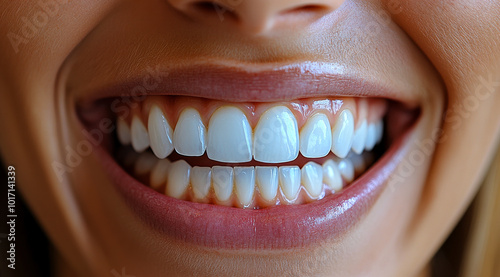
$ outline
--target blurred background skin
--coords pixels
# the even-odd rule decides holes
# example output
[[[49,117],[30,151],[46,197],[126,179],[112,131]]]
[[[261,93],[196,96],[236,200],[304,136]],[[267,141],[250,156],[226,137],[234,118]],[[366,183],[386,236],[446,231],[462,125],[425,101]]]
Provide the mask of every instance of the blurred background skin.
[[[119,242],[107,244],[104,252],[96,246],[96,241],[109,239],[122,225],[118,222],[110,222],[109,226],[89,225],[78,211],[82,209],[91,222],[104,223],[107,219],[88,203],[71,202],[73,192],[67,188],[69,183],[82,200],[93,194],[83,188],[88,172],[96,172],[94,178],[105,185],[105,178],[89,157],[65,183],[60,183],[51,166],[52,161],[63,155],[63,145],[77,141],[80,131],[70,113],[74,108],[72,95],[64,96],[61,80],[78,83],[82,80],[116,77],[127,72],[128,66],[144,67],[153,60],[155,64],[197,59],[232,59],[243,62],[292,62],[298,60],[322,60],[329,57],[388,79],[387,73],[404,72],[400,76],[406,81],[420,80],[422,88],[432,88],[439,92],[434,95],[428,91],[422,92],[429,97],[430,122],[442,121],[442,137],[430,162],[430,170],[420,169],[408,185],[416,187],[419,196],[394,225],[384,227],[379,239],[385,242],[397,233],[399,241],[387,248],[375,244],[357,245],[352,239],[333,250],[327,246],[319,251],[312,249],[296,255],[273,256],[271,260],[264,254],[249,258],[243,254],[234,258],[218,253],[211,253],[198,260],[199,250],[173,244],[165,247],[159,262],[174,272],[186,273],[193,264],[215,264],[233,273],[239,265],[249,272],[268,267],[271,272],[281,265],[300,268],[307,256],[319,276],[334,272],[355,272],[363,264],[366,270],[384,276],[408,276],[419,273],[447,237],[473,198],[497,149],[500,126],[500,4],[496,1],[345,1],[339,9],[340,1],[312,2],[325,6],[330,14],[321,26],[310,24],[310,20],[293,15],[275,20],[280,9],[289,7],[292,1],[245,1],[233,12],[245,19],[244,24],[236,25],[228,18],[221,23],[216,13],[212,19],[198,18],[182,8],[182,1],[60,1],[56,12],[47,14],[47,21],[19,39],[10,34],[22,34],[27,21],[42,9],[36,1],[0,1],[0,89],[1,93],[0,112],[0,151],[4,166],[15,165],[19,190],[55,247],[53,258],[58,264],[55,268],[62,274],[73,269],[87,275],[97,269],[104,276],[114,268],[119,271],[125,265],[138,276],[143,269],[136,261],[140,261],[141,249],[150,238],[136,238],[123,247]],[[373,256],[360,253],[349,262],[338,263],[340,253],[348,253],[353,249],[363,249],[367,252],[384,254],[387,259],[372,262]],[[356,28],[373,22],[373,13],[386,15],[376,29],[377,36],[366,39],[366,32],[356,33]],[[105,72],[115,61],[124,68],[97,76],[77,65],[93,65]],[[396,69],[387,66],[395,54],[386,50],[391,45],[405,55]],[[174,262],[168,252],[176,253],[184,259]],[[348,49],[343,44],[346,39],[353,39]],[[446,101],[446,111],[442,108],[442,92]],[[317,264],[326,258],[331,266]],[[386,194],[380,201],[388,201],[391,196]],[[88,231],[94,228],[100,230],[91,235]],[[408,64],[420,67],[406,70]],[[195,21],[186,21],[185,17],[195,17]],[[311,3],[295,1],[298,5]],[[104,207],[96,201],[95,207]]]

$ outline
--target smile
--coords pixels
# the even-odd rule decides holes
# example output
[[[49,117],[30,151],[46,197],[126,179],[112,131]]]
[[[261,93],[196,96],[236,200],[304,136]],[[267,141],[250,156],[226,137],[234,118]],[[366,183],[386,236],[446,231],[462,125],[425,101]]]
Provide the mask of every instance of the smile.
[[[259,84],[272,92],[259,100],[254,93],[224,94],[205,86],[197,91],[208,90],[210,93],[168,92],[170,77],[179,82],[188,82],[193,77],[183,72],[176,77],[174,72],[159,86],[167,91],[156,90],[139,99],[127,96],[121,108],[111,108],[118,97],[124,97],[120,89],[106,89],[106,93],[96,94],[84,104],[78,107],[80,117],[86,128],[91,128],[103,117],[112,118],[116,127],[115,132],[109,136],[107,145],[98,151],[105,167],[124,198],[145,222],[167,235],[205,246],[231,248],[283,248],[296,247],[341,235],[354,225],[376,200],[405,149],[407,138],[418,119],[418,107],[395,98],[389,93],[372,92],[364,80],[352,80],[352,94],[365,96],[350,96],[345,93],[332,93],[327,90],[315,96],[295,90],[284,96],[272,96],[273,87],[278,95],[283,88],[265,73],[236,73],[250,80],[259,80]],[[293,76],[293,70],[277,71],[281,79]],[[296,77],[289,86],[303,86],[308,82]],[[195,85],[204,83],[201,79]],[[330,85],[339,84],[333,80]]]

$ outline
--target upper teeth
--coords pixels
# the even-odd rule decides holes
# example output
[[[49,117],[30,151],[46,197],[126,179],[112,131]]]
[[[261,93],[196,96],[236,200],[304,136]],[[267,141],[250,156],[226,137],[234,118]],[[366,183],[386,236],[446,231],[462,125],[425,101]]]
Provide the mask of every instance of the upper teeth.
[[[126,121],[119,117],[117,124],[117,130],[118,138],[122,144],[126,145],[131,143],[135,151],[141,152],[150,147],[157,157],[163,159],[170,155],[174,150],[178,153],[185,156],[202,156],[206,153],[211,160],[228,163],[239,163],[248,162],[252,160],[268,163],[282,163],[295,160],[300,153],[306,158],[318,158],[327,156],[330,152],[341,158],[345,158],[351,149],[359,154],[365,150],[370,150],[382,139],[383,127],[381,118],[375,122],[368,123],[366,118],[361,118],[357,128],[353,114],[349,109],[345,109],[338,115],[333,123],[327,114],[320,112],[314,114],[308,118],[299,132],[297,119],[289,108],[284,106],[275,106],[264,112],[253,130],[245,113],[237,107],[225,106],[218,108],[212,115],[209,121],[207,129],[198,111],[193,108],[186,108],[181,112],[174,131],[169,123],[164,111],[157,105],[152,105],[149,111],[147,129],[138,115],[132,117],[130,129]]]

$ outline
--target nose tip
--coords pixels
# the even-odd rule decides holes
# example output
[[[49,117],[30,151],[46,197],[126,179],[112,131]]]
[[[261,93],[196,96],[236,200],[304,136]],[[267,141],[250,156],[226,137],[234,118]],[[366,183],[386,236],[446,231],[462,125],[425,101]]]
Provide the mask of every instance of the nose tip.
[[[320,18],[324,15],[337,9],[345,0],[217,0],[213,1],[199,0],[167,0],[171,5],[180,12],[186,15],[196,21],[205,24],[217,21],[232,25],[242,31],[254,34],[262,34],[275,29],[284,28],[294,29],[304,27]]]

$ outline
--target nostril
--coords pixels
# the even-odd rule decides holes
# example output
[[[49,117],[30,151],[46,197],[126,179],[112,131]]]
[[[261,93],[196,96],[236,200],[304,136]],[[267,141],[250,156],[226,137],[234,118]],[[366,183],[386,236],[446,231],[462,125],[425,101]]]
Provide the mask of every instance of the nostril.
[[[191,9],[205,16],[217,16],[222,20],[227,17],[229,17],[235,19],[237,18],[237,16],[234,12],[234,8],[229,6],[223,5],[214,1],[198,1],[191,4]]]
[[[320,5],[316,5],[311,4],[307,5],[304,5],[288,9],[281,12],[282,15],[297,14],[303,13],[310,14],[322,14],[331,11],[331,10],[328,6]]]

